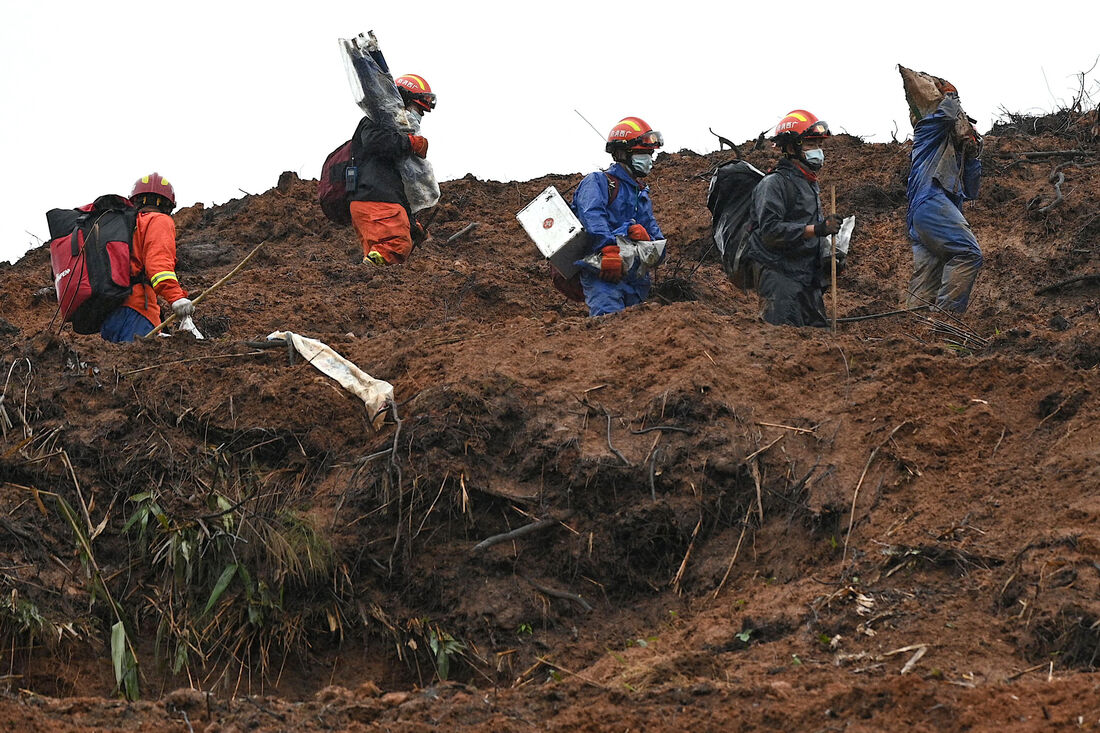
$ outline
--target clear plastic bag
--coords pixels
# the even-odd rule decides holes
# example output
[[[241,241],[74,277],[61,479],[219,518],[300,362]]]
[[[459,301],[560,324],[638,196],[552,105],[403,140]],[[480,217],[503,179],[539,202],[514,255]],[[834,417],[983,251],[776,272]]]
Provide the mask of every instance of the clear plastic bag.
[[[406,110],[393,80],[374,34],[371,30],[365,37],[362,33],[354,39],[339,39],[341,51],[355,103],[374,123],[393,123],[398,130],[411,134],[419,133],[419,125]],[[416,156],[407,156],[401,160],[398,166],[410,208],[413,213],[437,205],[440,197],[440,190],[431,165],[427,160]]]

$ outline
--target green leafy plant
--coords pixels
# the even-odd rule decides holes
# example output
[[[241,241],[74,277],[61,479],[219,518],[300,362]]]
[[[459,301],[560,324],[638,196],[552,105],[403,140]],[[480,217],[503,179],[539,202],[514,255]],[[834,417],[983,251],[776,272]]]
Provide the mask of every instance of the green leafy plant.
[[[526,635],[533,635],[533,629],[531,624],[527,623],[520,623],[516,630],[516,634],[521,636]]]
[[[449,675],[452,657],[465,651],[466,645],[452,636],[448,633],[437,628],[432,628],[429,632],[429,645],[432,652],[435,656],[435,662],[436,670],[440,680],[446,681]]]
[[[742,642],[746,644],[750,643],[751,636],[754,630],[752,629],[747,629],[737,634],[736,633],[735,637]]]

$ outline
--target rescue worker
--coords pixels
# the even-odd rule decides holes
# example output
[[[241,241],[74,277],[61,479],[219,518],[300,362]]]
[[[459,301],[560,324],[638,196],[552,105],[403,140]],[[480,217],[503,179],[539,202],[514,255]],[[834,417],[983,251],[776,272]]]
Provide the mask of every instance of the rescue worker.
[[[582,180],[574,193],[572,208],[587,233],[587,256],[579,261],[581,285],[590,316],[598,316],[616,312],[645,301],[652,285],[648,271],[664,259],[664,236],[654,216],[648,187],[642,182],[652,169],[656,152],[663,144],[663,136],[638,117],[626,117],[614,126],[608,136],[605,149],[615,161],[607,170],[591,173]]]
[[[170,215],[176,204],[173,186],[159,173],[155,172],[137,179],[132,189],[129,199],[138,209],[130,260],[133,289],[125,303],[107,316],[101,327],[101,338],[113,342],[129,342],[145,336],[161,322],[158,296],[168,302],[176,316],[181,319],[194,313],[195,308],[178,281],[175,271],[176,263],[176,233],[174,220]]]
[[[806,110],[793,110],[778,123],[770,140],[784,154],[773,169],[753,189],[746,257],[750,260],[755,287],[764,304],[763,319],[771,325],[828,326],[822,290],[829,280],[823,278],[832,252],[826,235],[838,233],[843,217],[823,213],[817,176],[824,163],[823,142],[831,135],[827,124]],[[838,272],[843,264],[838,256]]]
[[[982,166],[979,158],[983,142],[962,110],[956,88],[948,82],[937,82],[937,88],[945,95],[936,111],[920,120],[914,119],[914,136],[911,156],[912,164],[907,187],[908,209],[906,222],[912,245],[914,267],[906,301],[907,309],[930,304],[940,310],[962,313],[967,309],[971,292],[983,263],[983,257],[976,238],[962,212],[962,201],[978,198]]]
[[[418,75],[408,74],[397,78],[395,82],[414,133],[401,132],[393,123],[377,123],[364,116],[354,134],[358,174],[357,188],[350,196],[350,214],[363,250],[363,264],[377,266],[404,263],[415,245],[427,237],[423,227],[412,217],[398,165],[403,157],[413,155],[426,158],[429,140],[418,134],[423,115],[436,107],[436,96],[426,81]]]

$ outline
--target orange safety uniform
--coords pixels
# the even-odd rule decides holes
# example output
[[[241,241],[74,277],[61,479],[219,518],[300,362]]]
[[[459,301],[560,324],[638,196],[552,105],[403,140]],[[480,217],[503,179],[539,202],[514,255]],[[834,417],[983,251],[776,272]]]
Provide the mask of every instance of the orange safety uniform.
[[[404,262],[412,251],[414,245],[411,235],[409,215],[405,207],[398,203],[375,201],[350,201],[350,210],[352,222],[360,240],[365,255],[373,251],[379,252],[388,264],[399,264]]]
[[[157,300],[157,295],[170,303],[188,296],[179,283],[175,273],[176,259],[176,233],[174,221],[171,216],[160,212],[146,210],[138,214],[131,255],[131,274],[133,279],[141,273],[145,276],[140,283],[134,285],[132,293],[123,305],[140,313],[155,326],[161,324],[160,307]]]

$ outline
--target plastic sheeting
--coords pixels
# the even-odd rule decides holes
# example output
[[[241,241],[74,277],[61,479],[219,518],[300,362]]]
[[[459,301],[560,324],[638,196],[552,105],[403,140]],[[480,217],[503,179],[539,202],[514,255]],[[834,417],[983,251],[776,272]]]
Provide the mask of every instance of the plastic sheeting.
[[[362,34],[352,39],[338,39],[355,102],[374,123],[391,121],[400,131],[412,134],[419,133],[419,124],[405,108],[373,32]],[[411,154],[399,161],[399,169],[410,208],[413,213],[436,205],[440,197],[440,190],[431,165],[427,160]]]

